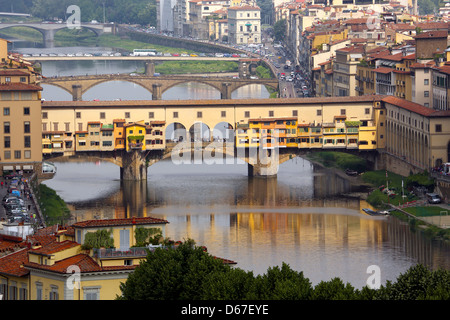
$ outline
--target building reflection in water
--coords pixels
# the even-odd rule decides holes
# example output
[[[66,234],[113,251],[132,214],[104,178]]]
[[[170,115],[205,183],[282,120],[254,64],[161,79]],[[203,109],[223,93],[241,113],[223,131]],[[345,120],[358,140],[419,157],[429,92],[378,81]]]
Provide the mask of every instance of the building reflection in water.
[[[200,167],[194,176],[180,168],[171,168],[173,175],[150,175],[147,182],[120,181],[120,190],[102,198],[73,204],[71,208],[77,220],[117,218],[136,216],[153,216],[166,219],[170,222],[166,230],[167,237],[178,240],[191,238],[201,245],[206,245],[211,253],[237,261],[237,267],[257,273],[265,273],[269,267],[286,262],[293,268],[303,272],[313,283],[338,277],[357,286],[363,286],[368,277],[367,267],[374,264],[381,267],[382,281],[394,279],[418,261],[434,268],[441,267],[449,268],[449,248],[435,245],[418,233],[411,232],[408,225],[390,217],[373,217],[365,215],[360,209],[370,206],[364,201],[355,198],[339,196],[343,193],[353,191],[351,184],[329,171],[316,169],[307,164],[301,169],[309,174],[294,174],[281,171],[277,179],[247,178],[245,168],[240,174],[228,175],[217,172],[213,179]]]

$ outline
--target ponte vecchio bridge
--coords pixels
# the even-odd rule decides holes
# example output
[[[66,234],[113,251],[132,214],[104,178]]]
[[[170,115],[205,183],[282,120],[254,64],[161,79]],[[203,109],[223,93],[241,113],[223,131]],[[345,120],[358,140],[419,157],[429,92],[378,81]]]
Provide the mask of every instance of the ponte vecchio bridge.
[[[187,154],[195,160],[196,152],[201,162],[205,160],[205,153],[231,158],[248,164],[249,176],[276,176],[279,164],[297,155],[316,150],[338,150],[366,155],[372,162],[377,163],[377,151],[385,149],[385,115],[382,96],[364,96],[358,97],[307,98],[295,99],[245,99],[110,101],[46,101],[42,102],[43,150],[45,160],[60,157],[90,157],[112,162],[121,167],[121,177],[125,180],[147,180],[147,167],[163,159],[181,160]],[[263,162],[276,151],[278,156],[276,166],[270,161]],[[262,150],[263,154],[256,155],[251,150]],[[278,144],[270,144],[275,136]]]

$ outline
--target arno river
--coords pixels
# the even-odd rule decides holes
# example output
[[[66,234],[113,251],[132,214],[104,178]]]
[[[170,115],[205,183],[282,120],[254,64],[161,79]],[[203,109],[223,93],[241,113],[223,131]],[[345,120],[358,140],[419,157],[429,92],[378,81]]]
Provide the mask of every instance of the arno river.
[[[262,274],[270,267],[280,266],[284,261],[297,271],[303,271],[313,284],[338,277],[358,288],[364,287],[369,276],[366,269],[373,264],[380,267],[382,285],[388,280],[394,281],[412,265],[422,263],[435,268],[450,268],[450,248],[441,243],[429,240],[417,232],[412,232],[407,224],[392,217],[370,217],[360,210],[369,206],[365,201],[341,195],[351,191],[348,182],[330,172],[317,168],[303,158],[295,158],[282,164],[276,179],[247,178],[247,165],[219,165],[195,164],[175,165],[169,160],[149,166],[147,182],[119,182],[119,167],[106,162],[57,162],[57,175],[44,183],[54,189],[70,206],[74,220],[151,216],[167,219],[166,236],[176,240],[192,238],[200,245],[205,245],[211,254],[236,261],[236,267]],[[143,67],[139,62],[99,62],[47,63],[43,65],[43,76],[53,76],[133,72]],[[152,95],[137,85],[121,82],[109,82],[91,89],[84,95],[83,100],[150,99]],[[163,99],[220,99],[220,94],[209,87],[196,84],[188,84],[171,89],[163,95]],[[266,88],[256,86],[237,91],[232,98],[268,98]],[[47,100],[71,100],[71,96],[59,89],[44,85],[43,97]]]

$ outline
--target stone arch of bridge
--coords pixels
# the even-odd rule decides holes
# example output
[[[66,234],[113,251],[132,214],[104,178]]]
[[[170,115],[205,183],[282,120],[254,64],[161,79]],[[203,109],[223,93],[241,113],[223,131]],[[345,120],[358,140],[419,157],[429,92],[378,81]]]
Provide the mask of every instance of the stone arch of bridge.
[[[163,94],[165,92],[178,85],[188,83],[199,83],[207,85],[219,91],[220,92],[222,92],[222,86],[221,84],[217,85],[217,84],[213,82],[209,82],[206,80],[208,78],[205,78],[205,80],[204,81],[196,79],[188,80],[189,81],[183,80],[175,80],[169,84],[165,85],[161,87],[161,94]]]
[[[146,85],[144,81],[140,81],[136,79],[134,79],[130,77],[131,78],[122,78],[124,79],[117,78],[103,79],[99,79],[94,81],[90,81],[89,80],[88,85],[84,86],[82,81],[81,83],[82,87],[81,93],[84,94],[88,91],[96,86],[97,86],[104,83],[117,81],[128,82],[139,85],[141,87],[149,91],[152,95],[153,96],[154,95],[153,88],[154,87]]]

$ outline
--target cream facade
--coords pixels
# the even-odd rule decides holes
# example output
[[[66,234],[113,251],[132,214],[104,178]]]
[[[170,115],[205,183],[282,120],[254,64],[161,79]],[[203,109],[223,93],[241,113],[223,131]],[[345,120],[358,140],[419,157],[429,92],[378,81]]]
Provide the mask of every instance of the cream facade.
[[[242,6],[237,6],[228,8],[228,32],[229,36],[228,40],[230,44],[257,44],[261,43],[261,29],[260,12],[260,8],[256,6],[244,5]]]

